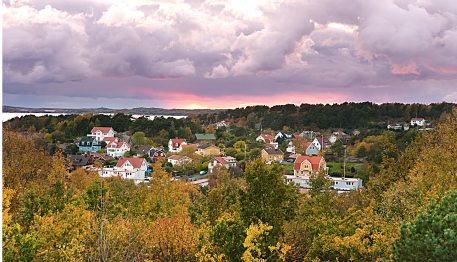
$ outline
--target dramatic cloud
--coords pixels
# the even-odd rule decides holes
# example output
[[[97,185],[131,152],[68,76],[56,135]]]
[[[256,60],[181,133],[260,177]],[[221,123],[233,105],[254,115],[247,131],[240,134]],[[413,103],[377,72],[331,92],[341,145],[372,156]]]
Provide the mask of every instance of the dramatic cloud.
[[[231,1],[219,0],[105,1],[12,0],[3,2],[3,84],[4,104],[27,106],[31,100],[43,106],[56,102],[66,101],[77,108],[76,101],[87,104],[90,100],[94,107],[106,105],[108,99],[124,99],[124,107],[145,106],[182,107],[234,107],[251,103],[259,104],[300,103],[327,103],[370,100],[377,102],[397,101],[404,102],[435,102],[456,100],[457,62],[457,5],[456,1],[432,0],[325,0],[315,1],[283,0]]]

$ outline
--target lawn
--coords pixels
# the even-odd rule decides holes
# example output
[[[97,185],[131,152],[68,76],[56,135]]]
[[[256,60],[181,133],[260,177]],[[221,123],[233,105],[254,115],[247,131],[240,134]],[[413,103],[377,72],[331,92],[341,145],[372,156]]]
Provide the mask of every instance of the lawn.
[[[331,165],[334,167],[329,168],[329,173],[336,171],[343,172],[343,163],[333,162],[327,162],[327,166]],[[346,163],[346,166],[358,168],[360,168],[360,166],[364,163]]]

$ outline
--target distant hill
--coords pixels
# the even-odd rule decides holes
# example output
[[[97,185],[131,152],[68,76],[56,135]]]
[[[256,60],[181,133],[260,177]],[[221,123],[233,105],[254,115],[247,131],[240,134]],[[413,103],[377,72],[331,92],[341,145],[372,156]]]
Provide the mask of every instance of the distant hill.
[[[77,114],[94,113],[92,114],[109,113],[120,113],[136,115],[159,115],[182,116],[187,116],[193,114],[210,114],[217,113],[225,109],[174,109],[152,108],[146,108],[142,107],[130,109],[122,109],[96,108],[69,109],[55,108],[29,108],[23,107],[3,106],[2,111],[4,113],[58,113]]]

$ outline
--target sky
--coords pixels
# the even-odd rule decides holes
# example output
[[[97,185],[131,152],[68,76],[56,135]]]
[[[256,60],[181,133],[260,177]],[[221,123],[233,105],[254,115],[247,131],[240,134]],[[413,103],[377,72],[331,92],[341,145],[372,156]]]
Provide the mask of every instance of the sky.
[[[145,0],[108,1],[98,0],[3,0],[2,12],[3,62],[2,87],[3,105],[29,107],[84,108],[92,107],[123,108],[146,107],[171,108],[232,108],[257,105],[336,103],[369,101],[377,103],[391,102],[416,103],[457,102],[457,1],[451,0],[188,0],[149,1]]]

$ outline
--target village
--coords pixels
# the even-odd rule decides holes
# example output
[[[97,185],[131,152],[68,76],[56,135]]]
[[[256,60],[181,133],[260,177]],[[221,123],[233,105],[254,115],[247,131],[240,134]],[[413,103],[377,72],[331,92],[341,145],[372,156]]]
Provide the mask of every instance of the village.
[[[229,148],[225,142],[230,131],[230,123],[226,121],[220,121],[205,128],[206,132],[193,134],[191,141],[182,137],[171,138],[166,146],[145,145],[146,138],[144,132],[137,132],[131,136],[117,132],[111,127],[93,127],[90,134],[74,143],[77,147],[77,153],[67,155],[68,162],[73,170],[81,168],[88,172],[92,169],[96,170],[101,178],[119,176],[125,179],[132,179],[136,184],[143,183],[149,184],[150,175],[154,164],[161,162],[166,171],[173,174],[173,179],[190,181],[193,185],[207,186],[216,166],[224,166],[233,177],[241,176],[247,161],[259,158],[268,165],[280,165],[284,167],[285,183],[293,182],[301,187],[301,192],[307,192],[311,187],[309,180],[311,176],[321,173],[333,181],[332,189],[340,193],[358,189],[363,187],[363,179],[353,175],[366,162],[366,158],[346,155],[346,148],[349,142],[361,133],[357,130],[353,130],[351,134],[347,134],[340,130],[330,133],[323,134],[309,130],[300,132],[263,130],[259,135],[251,134],[247,136],[253,140],[238,141]],[[409,123],[394,123],[387,126],[387,130],[409,130]],[[427,126],[425,119],[413,118],[410,124],[418,127],[420,131]],[[334,166],[340,166],[339,172],[330,172]],[[223,130],[222,136],[216,137],[216,130]],[[335,163],[335,155],[339,155],[339,163]]]

